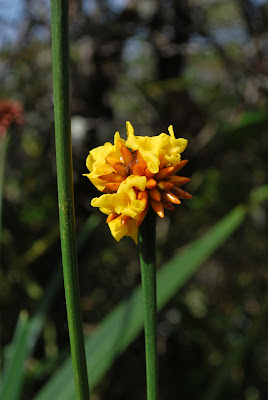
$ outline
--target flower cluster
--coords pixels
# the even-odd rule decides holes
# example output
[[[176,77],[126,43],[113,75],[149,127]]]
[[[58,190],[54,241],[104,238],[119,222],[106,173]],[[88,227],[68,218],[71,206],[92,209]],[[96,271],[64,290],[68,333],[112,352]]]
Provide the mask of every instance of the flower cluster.
[[[174,211],[174,204],[181,204],[180,199],[188,199],[193,197],[179,187],[190,181],[189,178],[175,175],[180,169],[184,167],[188,160],[182,160],[180,155],[185,149],[188,141],[182,138],[176,139],[171,125],[168,129],[170,135],[163,133],[157,136],[151,137],[135,136],[133,126],[127,121],[127,140],[122,139],[117,131],[114,137],[114,144],[107,143],[90,151],[86,161],[89,174],[85,174],[96,187],[100,191],[104,193],[101,197],[92,199],[91,203],[92,207],[99,207],[100,211],[108,215],[107,222],[114,238],[118,241],[124,236],[131,236],[137,244],[137,238],[138,226],[142,223],[150,206],[162,219],[164,216],[164,209]]]
[[[1,101],[0,102],[0,137],[2,137],[6,135],[7,130],[11,124],[22,125],[26,122],[25,121],[23,115],[24,111],[22,106],[19,102],[11,100],[3,100]]]

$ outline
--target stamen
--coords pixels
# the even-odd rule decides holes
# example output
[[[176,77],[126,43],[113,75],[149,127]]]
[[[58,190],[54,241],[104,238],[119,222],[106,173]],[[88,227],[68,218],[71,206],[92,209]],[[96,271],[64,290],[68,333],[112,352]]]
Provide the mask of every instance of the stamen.
[[[177,196],[173,193],[170,191],[166,191],[162,193],[162,199],[167,202],[170,202],[176,204],[181,204],[181,202]]]
[[[174,185],[173,189],[175,192],[178,198],[185,199],[191,199],[194,197],[191,194],[175,186]]]
[[[181,186],[189,182],[191,179],[187,177],[178,176],[174,175],[167,177],[167,181],[172,183],[177,186]]]
[[[158,190],[158,189],[155,188],[149,191],[149,197],[154,200],[156,201],[160,201],[161,199],[161,194]]]
[[[154,178],[157,180],[161,180],[164,179],[174,171],[174,167],[172,166],[163,168],[156,174]]]
[[[125,179],[122,176],[116,173],[110,173],[112,174],[108,174],[99,176],[99,179],[108,181],[109,182],[121,182]]]
[[[148,189],[153,189],[157,184],[156,180],[155,180],[152,178],[151,178],[147,180],[146,187]]]
[[[161,201],[155,201],[151,199],[150,200],[150,204],[153,209],[157,214],[159,216],[162,218],[164,218],[164,210],[163,205]]]
[[[183,160],[178,163],[179,164],[174,165],[174,168],[173,175],[175,174],[187,164],[189,160]]]
[[[105,188],[106,187],[114,192],[116,192],[117,191],[119,187],[121,182],[108,182],[105,184]]]
[[[158,182],[158,183],[157,187],[162,190],[167,190],[172,188],[173,187],[173,183],[165,181],[162,181]]]
[[[128,221],[130,218],[130,216],[122,214],[121,215],[121,225],[124,226],[125,226]]]
[[[115,219],[120,215],[114,212],[113,212],[107,217],[106,222],[107,223],[108,223]]]

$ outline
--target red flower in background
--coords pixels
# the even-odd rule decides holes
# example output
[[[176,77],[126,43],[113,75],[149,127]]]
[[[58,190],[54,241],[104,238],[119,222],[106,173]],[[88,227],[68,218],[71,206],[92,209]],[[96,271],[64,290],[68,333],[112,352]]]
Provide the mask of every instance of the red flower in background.
[[[0,137],[1,137],[5,136],[8,129],[11,124],[15,124],[20,126],[24,125],[25,121],[23,114],[24,114],[24,110],[22,106],[19,102],[11,100],[3,100],[1,101],[0,102]]]

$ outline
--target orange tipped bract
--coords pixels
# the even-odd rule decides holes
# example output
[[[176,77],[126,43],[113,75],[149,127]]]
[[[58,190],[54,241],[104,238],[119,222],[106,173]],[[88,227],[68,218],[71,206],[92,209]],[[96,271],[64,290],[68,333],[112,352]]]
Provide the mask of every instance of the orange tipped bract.
[[[134,166],[132,171],[133,175],[138,175],[142,176],[144,174],[144,170],[141,165],[137,164],[135,165]]]
[[[168,190],[172,188],[173,187],[173,183],[166,181],[160,181],[159,183],[158,181],[157,187],[161,190]]]
[[[154,178],[157,180],[162,180],[164,179],[174,171],[174,167],[172,166],[168,167],[165,167],[160,170],[155,176]]]
[[[163,207],[171,211],[174,211],[175,209],[175,208],[172,203],[167,202],[163,201]]]
[[[111,156],[107,156],[105,159],[108,164],[112,166],[115,166],[113,165],[118,163],[118,160],[115,158]]]
[[[140,213],[136,221],[137,226],[138,228],[143,221],[149,209],[149,203],[146,208]]]
[[[170,191],[165,191],[162,195],[163,200],[167,202],[170,202],[176,204],[181,204],[181,202],[177,196],[173,193]]]
[[[153,189],[149,191],[149,194],[150,198],[156,201],[160,201],[161,199],[161,194],[158,189],[154,188]]]
[[[179,171],[187,164],[189,160],[186,159],[181,161],[176,165],[174,165],[174,169],[173,174],[175,174]]]
[[[152,199],[150,199],[150,204],[155,212],[156,212],[156,214],[162,218],[164,218],[164,210],[163,205],[161,201],[156,201]]]
[[[110,222],[119,216],[120,215],[114,212],[113,212],[110,214],[109,215],[106,220],[106,223],[109,223]]]
[[[128,148],[124,145],[123,146],[122,142],[118,142],[118,145],[123,158],[126,165],[129,165],[131,163],[132,159],[132,154]]]
[[[126,167],[122,165],[118,164],[114,164],[113,167],[117,173],[124,177],[125,179],[126,177],[126,173],[127,175],[126,168]]]
[[[112,174],[108,174],[100,176],[99,175],[99,179],[104,180],[110,182],[121,182],[125,179],[122,176],[116,173],[110,173]]]
[[[148,179],[153,178],[155,174],[151,172],[148,168],[146,168],[145,173],[145,175]]]
[[[179,197],[177,198],[186,199],[191,199],[194,197],[191,194],[179,188],[175,187],[174,186],[174,190],[176,194]]]
[[[172,183],[177,186],[181,186],[189,182],[191,179],[187,177],[185,177],[173,175],[174,176],[171,176],[167,177],[167,181]]]
[[[105,187],[112,191],[116,192],[118,189],[120,185],[120,182],[107,182],[105,185]]]
[[[148,189],[152,189],[156,187],[157,183],[157,181],[155,179],[151,178],[147,180],[146,187]]]
[[[125,226],[128,221],[130,218],[130,216],[122,214],[121,215],[121,225],[124,226]]]

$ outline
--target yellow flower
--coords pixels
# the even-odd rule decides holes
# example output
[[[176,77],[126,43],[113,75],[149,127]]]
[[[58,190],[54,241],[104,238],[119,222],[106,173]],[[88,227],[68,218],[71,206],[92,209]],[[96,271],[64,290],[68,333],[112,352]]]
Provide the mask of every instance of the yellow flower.
[[[187,140],[182,138],[176,139],[174,134],[173,127],[169,126],[168,130],[170,135],[163,133],[157,136],[151,137],[135,136],[132,124],[126,122],[128,139],[124,141],[117,131],[114,137],[114,144],[108,143],[91,150],[87,158],[86,164],[90,174],[85,174],[96,187],[104,194],[98,198],[92,199],[91,206],[99,207],[101,212],[108,215],[107,222],[114,238],[118,241],[124,236],[131,236],[137,244],[137,238],[138,226],[142,223],[150,206],[162,219],[164,215],[164,208],[174,211],[174,204],[181,204],[180,199],[193,198],[190,194],[184,191],[179,187],[189,182],[189,178],[175,175],[189,160],[181,160],[181,154],[187,146]]]

